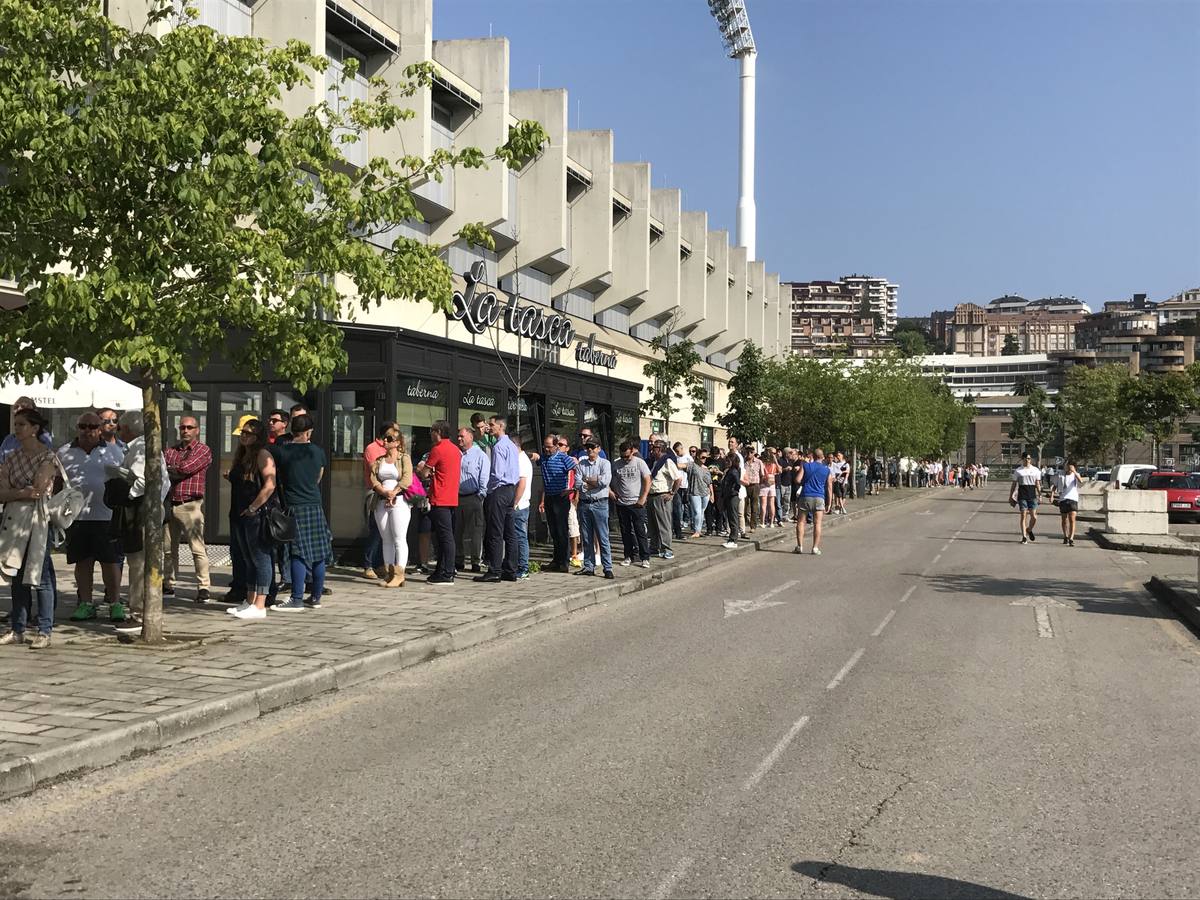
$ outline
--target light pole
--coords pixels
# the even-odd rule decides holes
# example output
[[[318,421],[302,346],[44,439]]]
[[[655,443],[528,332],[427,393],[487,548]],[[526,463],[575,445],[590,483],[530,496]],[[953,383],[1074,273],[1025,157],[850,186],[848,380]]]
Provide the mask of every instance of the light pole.
[[[756,260],[756,210],[754,198],[755,89],[755,62],[757,53],[744,0],[708,0],[710,12],[718,22],[724,44],[731,58],[738,59],[740,63],[740,130],[739,193],[736,222],[736,244],[747,249],[747,260]]]

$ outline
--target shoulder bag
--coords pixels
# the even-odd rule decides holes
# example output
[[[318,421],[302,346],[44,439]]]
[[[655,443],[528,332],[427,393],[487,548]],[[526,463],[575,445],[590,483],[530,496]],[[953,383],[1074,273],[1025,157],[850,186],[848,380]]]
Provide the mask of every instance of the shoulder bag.
[[[297,539],[297,526],[293,512],[286,508],[283,497],[282,467],[277,466],[276,491],[264,505],[260,512],[266,537],[279,544],[291,543]]]
[[[62,464],[56,453],[49,451],[63,479],[63,488],[46,499],[46,507],[51,527],[65,530],[72,525],[82,510],[85,500],[83,493],[80,489],[72,485]]]

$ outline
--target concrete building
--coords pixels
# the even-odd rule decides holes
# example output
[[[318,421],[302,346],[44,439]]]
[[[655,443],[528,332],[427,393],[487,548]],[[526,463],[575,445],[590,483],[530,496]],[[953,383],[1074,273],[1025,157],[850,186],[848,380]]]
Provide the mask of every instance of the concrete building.
[[[1024,383],[1036,384],[1049,390],[1054,390],[1055,364],[1047,354],[1028,354],[989,359],[962,354],[945,354],[919,357],[918,362],[925,373],[942,379],[957,397],[999,396],[1016,393]]]
[[[1075,345],[1074,329],[1088,314],[1086,306],[1074,300],[1058,298],[1027,302],[1020,298],[1004,297],[993,301],[984,307],[971,303],[958,304],[951,312],[939,312],[931,315],[931,332],[934,338],[943,341],[949,352],[974,356],[1001,356],[1008,337],[1015,339],[1018,352],[1023,354],[1042,353],[1073,349]]]
[[[894,332],[898,315],[898,285],[883,278],[860,275],[847,275],[836,281],[784,282],[782,287],[785,292],[790,291],[792,316],[857,316],[862,314],[864,300],[869,306],[870,314],[880,316],[882,328],[877,330],[879,335],[886,336]]]
[[[1160,325],[1167,326],[1184,320],[1200,318],[1200,287],[1183,291],[1178,294],[1157,304],[1156,308]]]
[[[300,396],[289,385],[268,379],[245,383],[224,359],[189,374],[192,390],[168,395],[165,423],[169,429],[182,414],[196,415],[215,456],[209,494],[217,499],[207,518],[212,541],[227,538],[228,484],[218,477],[236,449],[231,433],[240,415],[303,401],[317,414],[318,442],[329,451],[331,472],[323,487],[335,540],[345,545],[363,534],[360,452],[380,421],[397,420],[416,459],[428,448],[428,425],[437,418],[464,425],[474,412],[510,414],[510,430],[535,443],[551,430],[575,434],[583,424],[593,428],[611,454],[623,438],[661,431],[688,444],[713,445],[725,439],[716,417],[727,408],[729,385],[741,349],[751,341],[775,357],[790,346],[790,296],[781,304],[779,276],[731,245],[727,232],[711,229],[707,212],[684,209],[679,187],[652,187],[652,163],[616,160],[611,130],[570,130],[566,89],[513,90],[509,84],[510,46],[505,37],[434,41],[434,0],[188,0],[199,9],[200,23],[230,35],[260,37],[273,46],[299,39],[330,60],[327,75],[284,95],[281,106],[294,114],[326,99],[336,104],[373,96],[372,78],[401,85],[406,66],[432,63],[433,85],[400,102],[415,114],[392,132],[365,132],[344,154],[352,167],[373,156],[430,155],[436,148],[497,147],[520,119],[537,120],[550,136],[545,149],[517,172],[502,166],[449,170],[414,185],[420,220],[398,222],[370,240],[386,252],[397,235],[443,248],[460,302],[453,316],[399,296],[341,325],[351,366],[329,389]],[[647,342],[666,330],[694,342],[704,360],[696,369],[707,389],[706,414],[697,422],[682,401],[667,421],[651,421],[639,412],[651,392],[642,368],[653,358]],[[118,24],[141,28],[150,0],[108,0],[108,13]],[[468,245],[454,235],[469,222],[484,222],[496,244],[494,251]],[[470,301],[488,296],[516,314],[478,322]],[[349,60],[357,60],[361,75],[337,89]]]

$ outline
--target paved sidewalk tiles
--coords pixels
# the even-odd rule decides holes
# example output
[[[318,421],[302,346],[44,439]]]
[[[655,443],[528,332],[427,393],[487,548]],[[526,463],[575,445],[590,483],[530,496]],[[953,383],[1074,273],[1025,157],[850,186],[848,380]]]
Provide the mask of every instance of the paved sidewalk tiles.
[[[180,596],[164,601],[167,634],[195,637],[199,644],[166,652],[118,644],[112,626],[102,619],[81,623],[69,621],[72,601],[60,602],[51,649],[34,652],[25,647],[0,647],[0,677],[8,689],[0,703],[0,799],[26,792],[62,774],[108,765],[136,751],[156,749],[259,716],[267,711],[511,633],[557,616],[685,575],[775,542],[792,542],[792,528],[760,529],[736,550],[723,549],[718,537],[675,542],[675,560],[653,559],[652,570],[615,566],[616,580],[539,573],[524,582],[478,585],[461,575],[454,587],[426,586],[423,576],[410,576],[402,589],[386,589],[351,570],[329,576],[332,595],[324,599],[322,609],[270,614],[266,621],[240,622],[225,614],[226,604],[194,605],[192,584],[185,579],[176,586]],[[853,515],[827,519],[830,530],[882,508],[930,494],[914,488],[856,500]],[[59,572],[60,600],[71,597],[72,575],[64,568]],[[227,567],[213,568],[220,581],[229,575]]]

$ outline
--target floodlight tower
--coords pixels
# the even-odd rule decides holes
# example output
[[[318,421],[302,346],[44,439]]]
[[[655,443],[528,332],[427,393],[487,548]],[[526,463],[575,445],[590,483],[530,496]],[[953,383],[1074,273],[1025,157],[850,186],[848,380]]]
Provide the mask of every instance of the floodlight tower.
[[[747,249],[747,260],[755,260],[756,212],[754,196],[755,94],[755,71],[756,49],[744,0],[708,0],[710,11],[718,23],[724,44],[731,58],[740,60],[740,134],[739,193],[736,222],[736,245]]]

